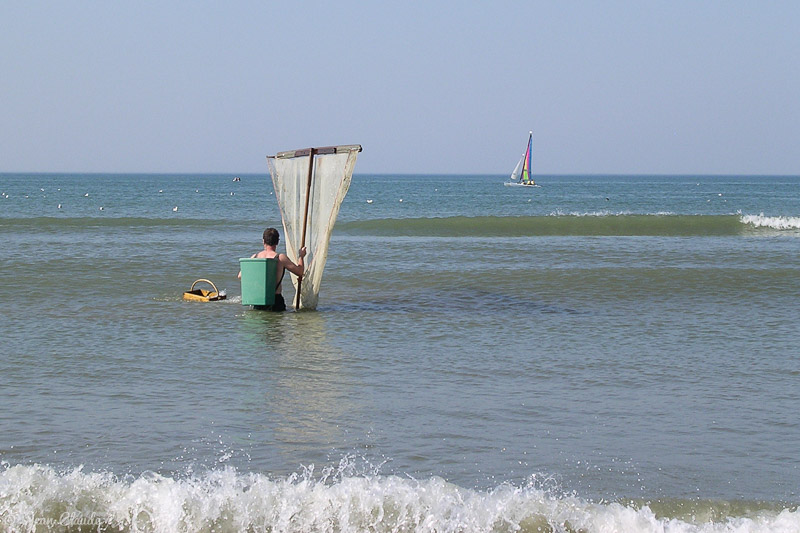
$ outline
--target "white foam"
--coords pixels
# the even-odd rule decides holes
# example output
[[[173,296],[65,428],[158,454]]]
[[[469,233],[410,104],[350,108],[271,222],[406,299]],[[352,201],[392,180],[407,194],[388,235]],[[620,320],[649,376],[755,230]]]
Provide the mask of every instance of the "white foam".
[[[593,503],[574,496],[556,495],[532,481],[522,488],[506,484],[487,491],[465,489],[437,477],[419,481],[402,477],[369,474],[353,475],[346,464],[338,469],[326,469],[316,478],[312,469],[280,479],[257,473],[239,473],[231,467],[181,479],[150,473],[122,478],[106,472],[86,473],[80,468],[62,474],[47,466],[4,466],[0,473],[0,530],[27,531],[84,526],[92,530],[154,531],[158,532],[211,531],[402,531],[438,532],[572,531],[700,533],[800,531],[800,510],[753,511],[748,515],[713,519],[698,517],[695,522],[659,517],[647,506],[637,508],[615,503]]]
[[[570,212],[566,212],[558,208],[547,216],[562,217],[568,216],[573,217],[595,217],[599,218],[612,217],[620,217],[633,215],[633,213],[629,211],[618,211],[616,212],[608,210],[604,210],[583,212],[574,211]],[[658,213],[659,215],[664,214],[672,214],[670,213]]]
[[[800,229],[800,217],[780,216],[774,217],[766,216],[762,213],[758,215],[741,215],[740,219],[742,223],[752,225],[756,227],[766,227],[781,230],[789,230]]]

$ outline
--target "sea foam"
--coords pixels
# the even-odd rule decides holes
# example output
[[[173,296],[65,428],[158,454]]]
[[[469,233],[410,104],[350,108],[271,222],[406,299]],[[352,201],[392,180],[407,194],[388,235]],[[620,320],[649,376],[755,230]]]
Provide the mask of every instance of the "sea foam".
[[[217,531],[358,532],[363,531],[476,532],[534,531],[567,532],[772,532],[800,530],[800,513],[796,508],[738,507],[724,503],[683,502],[680,514],[654,510],[645,503],[594,503],[572,495],[557,495],[533,481],[521,487],[504,484],[487,491],[462,488],[435,476],[421,481],[397,476],[360,475],[354,476],[328,471],[315,477],[312,469],[280,479],[257,473],[240,473],[229,467],[179,479],[153,473],[121,477],[106,472],[84,473],[81,468],[60,473],[48,466],[30,465],[4,466],[0,474],[0,530],[17,531],[57,530],[66,531],[111,530],[141,532]]]
[[[758,215],[741,215],[741,222],[745,224],[749,224],[756,227],[763,227],[781,230],[789,230],[800,229],[800,217],[780,216],[766,216],[762,213]]]

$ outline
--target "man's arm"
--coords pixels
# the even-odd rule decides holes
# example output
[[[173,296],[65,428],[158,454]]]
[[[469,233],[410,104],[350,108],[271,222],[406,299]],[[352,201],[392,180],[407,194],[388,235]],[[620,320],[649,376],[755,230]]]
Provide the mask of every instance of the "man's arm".
[[[304,271],[304,258],[307,253],[306,247],[300,248],[298,264],[293,263],[286,254],[281,254],[280,258],[285,269],[286,269],[300,278],[302,278]]]

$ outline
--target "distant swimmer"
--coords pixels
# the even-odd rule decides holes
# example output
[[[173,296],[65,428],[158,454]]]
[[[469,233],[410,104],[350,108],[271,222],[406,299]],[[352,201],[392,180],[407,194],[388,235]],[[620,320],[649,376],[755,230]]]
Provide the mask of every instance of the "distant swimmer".
[[[282,295],[282,280],[287,270],[301,279],[305,270],[304,261],[307,251],[305,247],[302,247],[299,252],[299,259],[298,264],[293,263],[286,254],[278,253],[276,249],[279,242],[279,232],[274,228],[267,228],[263,234],[263,250],[252,255],[251,258],[263,258],[268,259],[277,258],[278,262],[277,278],[277,282],[275,290],[275,300],[272,306],[257,307],[257,308],[274,311],[282,311],[286,310],[285,300]],[[241,270],[237,276],[241,279]]]

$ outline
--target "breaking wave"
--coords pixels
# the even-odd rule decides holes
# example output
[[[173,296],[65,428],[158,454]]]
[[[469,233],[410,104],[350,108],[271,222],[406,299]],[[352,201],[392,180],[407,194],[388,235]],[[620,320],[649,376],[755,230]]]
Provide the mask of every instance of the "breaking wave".
[[[403,236],[468,237],[578,236],[719,236],[793,234],[800,235],[800,217],[732,214],[728,215],[680,215],[671,213],[639,214],[600,211],[583,213],[565,213],[559,212],[541,216],[459,216],[435,218],[387,218],[338,222],[334,233],[348,235]],[[165,229],[202,230],[221,228],[223,221],[214,219],[197,219],[130,217],[94,217],[56,217],[0,218],[0,230],[16,231],[23,226],[26,230],[39,229],[46,230],[117,229],[124,228],[144,231]],[[224,221],[226,229],[249,229],[262,223],[254,220]]]
[[[337,231],[353,235],[404,236],[472,237],[574,236],[712,236],[771,235],[777,232],[800,235],[800,217],[770,217],[735,214],[727,215],[679,215],[666,213],[639,215],[640,214],[598,212],[594,213],[568,214],[557,213],[545,216],[525,216],[503,217],[498,216],[468,217],[381,219],[348,222],[337,225]]]
[[[755,227],[759,227],[770,228],[778,230],[800,230],[800,217],[779,216],[775,217],[766,216],[762,213],[759,215],[742,215],[741,217],[742,223],[751,225]]]
[[[594,503],[573,495],[561,495],[533,478],[523,487],[504,484],[487,491],[462,488],[437,477],[421,480],[391,476],[346,474],[345,470],[327,469],[315,477],[313,467],[281,479],[258,473],[240,473],[230,468],[179,479],[153,473],[120,477],[108,472],[86,473],[79,468],[62,474],[47,466],[5,466],[0,473],[0,530],[15,531],[59,530],[64,531],[129,531],[133,532],[230,531],[343,532],[377,531],[462,532],[718,532],[729,531],[752,532],[800,531],[800,512],[796,507],[775,503],[684,500],[609,502]]]

